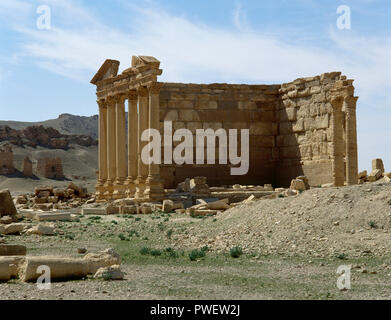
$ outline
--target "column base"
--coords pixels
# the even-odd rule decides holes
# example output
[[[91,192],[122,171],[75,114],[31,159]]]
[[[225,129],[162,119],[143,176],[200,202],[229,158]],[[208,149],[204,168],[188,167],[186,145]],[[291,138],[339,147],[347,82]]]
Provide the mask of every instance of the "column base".
[[[135,182],[137,182],[132,177],[128,177],[125,182],[124,184],[125,190],[125,194],[127,198],[132,198],[135,196],[136,188]]]
[[[104,185],[105,181],[100,179],[99,179],[96,185],[96,193],[95,191],[96,199],[99,200],[105,199],[104,198],[105,189]]]
[[[164,199],[165,195],[165,194],[162,181],[158,178],[159,177],[149,176],[146,181],[146,187],[144,193],[144,197],[150,201],[159,201]]]
[[[112,199],[113,191],[114,193],[114,188],[113,181],[111,180],[107,180],[103,187],[104,189],[104,199]]]
[[[135,182],[136,185],[135,190],[134,198],[139,199],[144,199],[144,193],[146,186],[145,184],[146,180],[145,178],[140,177],[139,176]]]
[[[113,197],[114,199],[118,199],[125,198],[125,189],[124,180],[120,179],[119,179],[114,182],[114,186]]]

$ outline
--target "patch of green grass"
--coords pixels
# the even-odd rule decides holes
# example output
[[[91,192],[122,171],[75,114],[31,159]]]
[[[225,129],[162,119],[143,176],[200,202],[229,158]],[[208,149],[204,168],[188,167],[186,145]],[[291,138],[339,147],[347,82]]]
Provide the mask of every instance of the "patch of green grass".
[[[117,221],[113,220],[112,219],[111,223],[117,225],[119,223]]]
[[[243,253],[243,251],[241,247],[237,246],[230,248],[230,256],[234,258],[239,258]]]
[[[342,260],[346,260],[347,259],[347,255],[345,253],[341,253],[339,254],[338,255],[337,253],[336,258]]]
[[[74,240],[74,235],[72,234],[65,234],[65,238],[69,240]]]
[[[125,235],[121,233],[121,234],[118,235],[118,236],[121,241],[130,241],[130,239],[125,236]]]
[[[170,239],[171,239],[173,232],[173,230],[171,229],[169,229],[166,234],[167,238]]]
[[[139,254],[146,255],[150,254],[151,249],[147,247],[142,247],[144,248],[141,248],[139,252],[141,253]]]
[[[136,217],[135,220],[135,221],[139,222],[137,221],[141,221],[141,218],[140,217]]]
[[[377,223],[375,221],[371,220],[368,224],[370,228],[377,229],[378,227]]]

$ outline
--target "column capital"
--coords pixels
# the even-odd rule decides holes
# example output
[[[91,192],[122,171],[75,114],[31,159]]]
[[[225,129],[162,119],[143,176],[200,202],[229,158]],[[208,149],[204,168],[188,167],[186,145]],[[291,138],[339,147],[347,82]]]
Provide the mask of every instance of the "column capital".
[[[129,100],[137,100],[138,96],[138,91],[136,90],[129,90],[127,95]]]
[[[114,95],[109,95],[108,97],[107,95],[106,102],[107,102],[107,106],[110,106],[115,105],[116,101],[116,96]]]
[[[344,99],[346,104],[346,107],[350,109],[354,108],[354,109],[356,108],[356,104],[359,97],[349,96],[348,97],[344,97],[346,98]]]
[[[100,109],[101,108],[105,108],[107,105],[107,103],[105,99],[99,99],[98,98],[97,103]]]
[[[148,95],[148,89],[145,87],[141,86],[137,88],[137,92],[139,97],[147,97]]]
[[[159,82],[152,82],[147,85],[147,89],[148,88],[150,94],[159,94],[160,91],[163,85],[163,83]]]

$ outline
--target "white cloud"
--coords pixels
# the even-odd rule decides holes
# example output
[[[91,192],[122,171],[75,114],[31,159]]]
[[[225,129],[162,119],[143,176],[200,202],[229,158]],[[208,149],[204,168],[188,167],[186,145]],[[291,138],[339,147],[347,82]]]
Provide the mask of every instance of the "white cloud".
[[[250,30],[246,14],[241,3],[238,3],[233,11],[233,20],[235,25],[239,31],[246,32]]]

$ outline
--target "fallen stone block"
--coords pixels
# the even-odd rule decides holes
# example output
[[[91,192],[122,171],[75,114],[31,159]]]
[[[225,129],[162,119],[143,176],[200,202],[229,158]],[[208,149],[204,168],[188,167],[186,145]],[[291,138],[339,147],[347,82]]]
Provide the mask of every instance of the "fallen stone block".
[[[123,205],[125,206],[120,206],[120,212],[118,213],[123,214],[137,214],[137,206],[135,205]]]
[[[34,226],[26,231],[26,234],[29,235],[33,234],[40,235],[45,235],[50,236],[55,235],[54,226],[40,224],[35,226]]]
[[[95,279],[112,280],[121,280],[124,278],[124,274],[121,270],[119,265],[114,265],[112,266],[100,268],[97,271],[94,276]]]
[[[4,190],[0,190],[0,217],[3,216],[12,216],[17,214],[17,211],[10,193],[8,189],[2,189]]]
[[[215,215],[220,211],[216,210],[200,209],[196,209],[191,212],[191,216],[202,216]]]
[[[151,214],[152,212],[152,207],[148,206],[142,206],[140,207],[141,211],[141,214]]]
[[[174,203],[172,200],[163,200],[163,204],[162,211],[166,213],[172,212],[173,211]]]
[[[51,279],[65,279],[82,278],[89,274],[95,274],[100,268],[107,267],[114,265],[118,265],[122,262],[120,256],[112,249],[108,249],[99,253],[88,253],[82,258],[52,257],[53,256],[28,257],[27,256],[19,268],[19,277],[23,282],[34,281],[42,274],[37,274],[37,267],[44,265],[49,266]]]
[[[372,171],[368,176],[367,180],[370,182],[374,182],[378,180],[382,177],[382,171],[380,169],[376,169]]]
[[[175,209],[175,213],[181,214],[185,214],[186,213],[186,209]]]
[[[24,258],[22,257],[0,257],[0,281],[7,281],[18,276],[18,269],[19,265],[23,262]]]
[[[26,226],[26,224],[18,223],[11,223],[13,224],[4,225],[0,225],[0,234],[9,235],[14,234],[18,234],[22,232]]]
[[[307,177],[305,176],[298,176],[296,179],[302,180],[304,183],[306,191],[307,190],[311,189],[310,188],[309,182]]]
[[[300,179],[293,179],[291,182],[290,189],[300,191],[304,191],[306,190],[306,186],[304,181]]]
[[[28,210],[24,209],[26,210],[21,210],[19,211],[21,215],[25,218],[30,219],[34,219],[37,212],[31,209],[26,209]]]
[[[68,212],[62,212],[58,213],[54,212],[49,212],[51,213],[36,213],[35,217],[34,218],[39,221],[70,221],[71,219],[71,214]]]
[[[253,194],[251,195],[246,199],[241,202],[244,204],[249,203],[257,199],[256,198]]]
[[[28,198],[27,200],[26,196],[21,195],[19,196],[18,196],[16,200],[16,204],[27,204],[28,202]]]
[[[53,194],[53,187],[49,186],[44,186],[40,187],[36,187],[35,190],[35,195],[38,196],[43,193],[47,194],[47,196],[49,196]]]
[[[264,187],[264,191],[274,191],[274,190],[271,184],[265,184]]]
[[[106,208],[83,208],[82,210],[82,214],[85,215],[106,215]]]
[[[0,224],[11,224],[13,222],[13,218],[9,216],[4,216],[0,218]]]
[[[288,190],[287,188],[286,192],[285,190],[283,194],[286,196],[294,196],[298,194],[299,193],[295,190],[293,190],[289,188]]]
[[[223,199],[214,202],[210,202],[206,204],[207,209],[214,210],[226,210],[232,207],[228,204],[229,199]]]
[[[26,255],[26,247],[22,245],[6,244],[0,244],[0,256],[22,256]]]
[[[323,188],[327,188],[332,187],[335,185],[332,183],[325,183],[327,184],[322,184],[321,187]]]
[[[358,179],[365,179],[367,176],[367,171],[365,170],[358,173]]]
[[[387,176],[384,176],[384,181],[388,183],[391,182],[391,178]]]
[[[118,206],[107,206],[106,211],[106,213],[107,215],[118,214],[120,213],[120,207]]]

